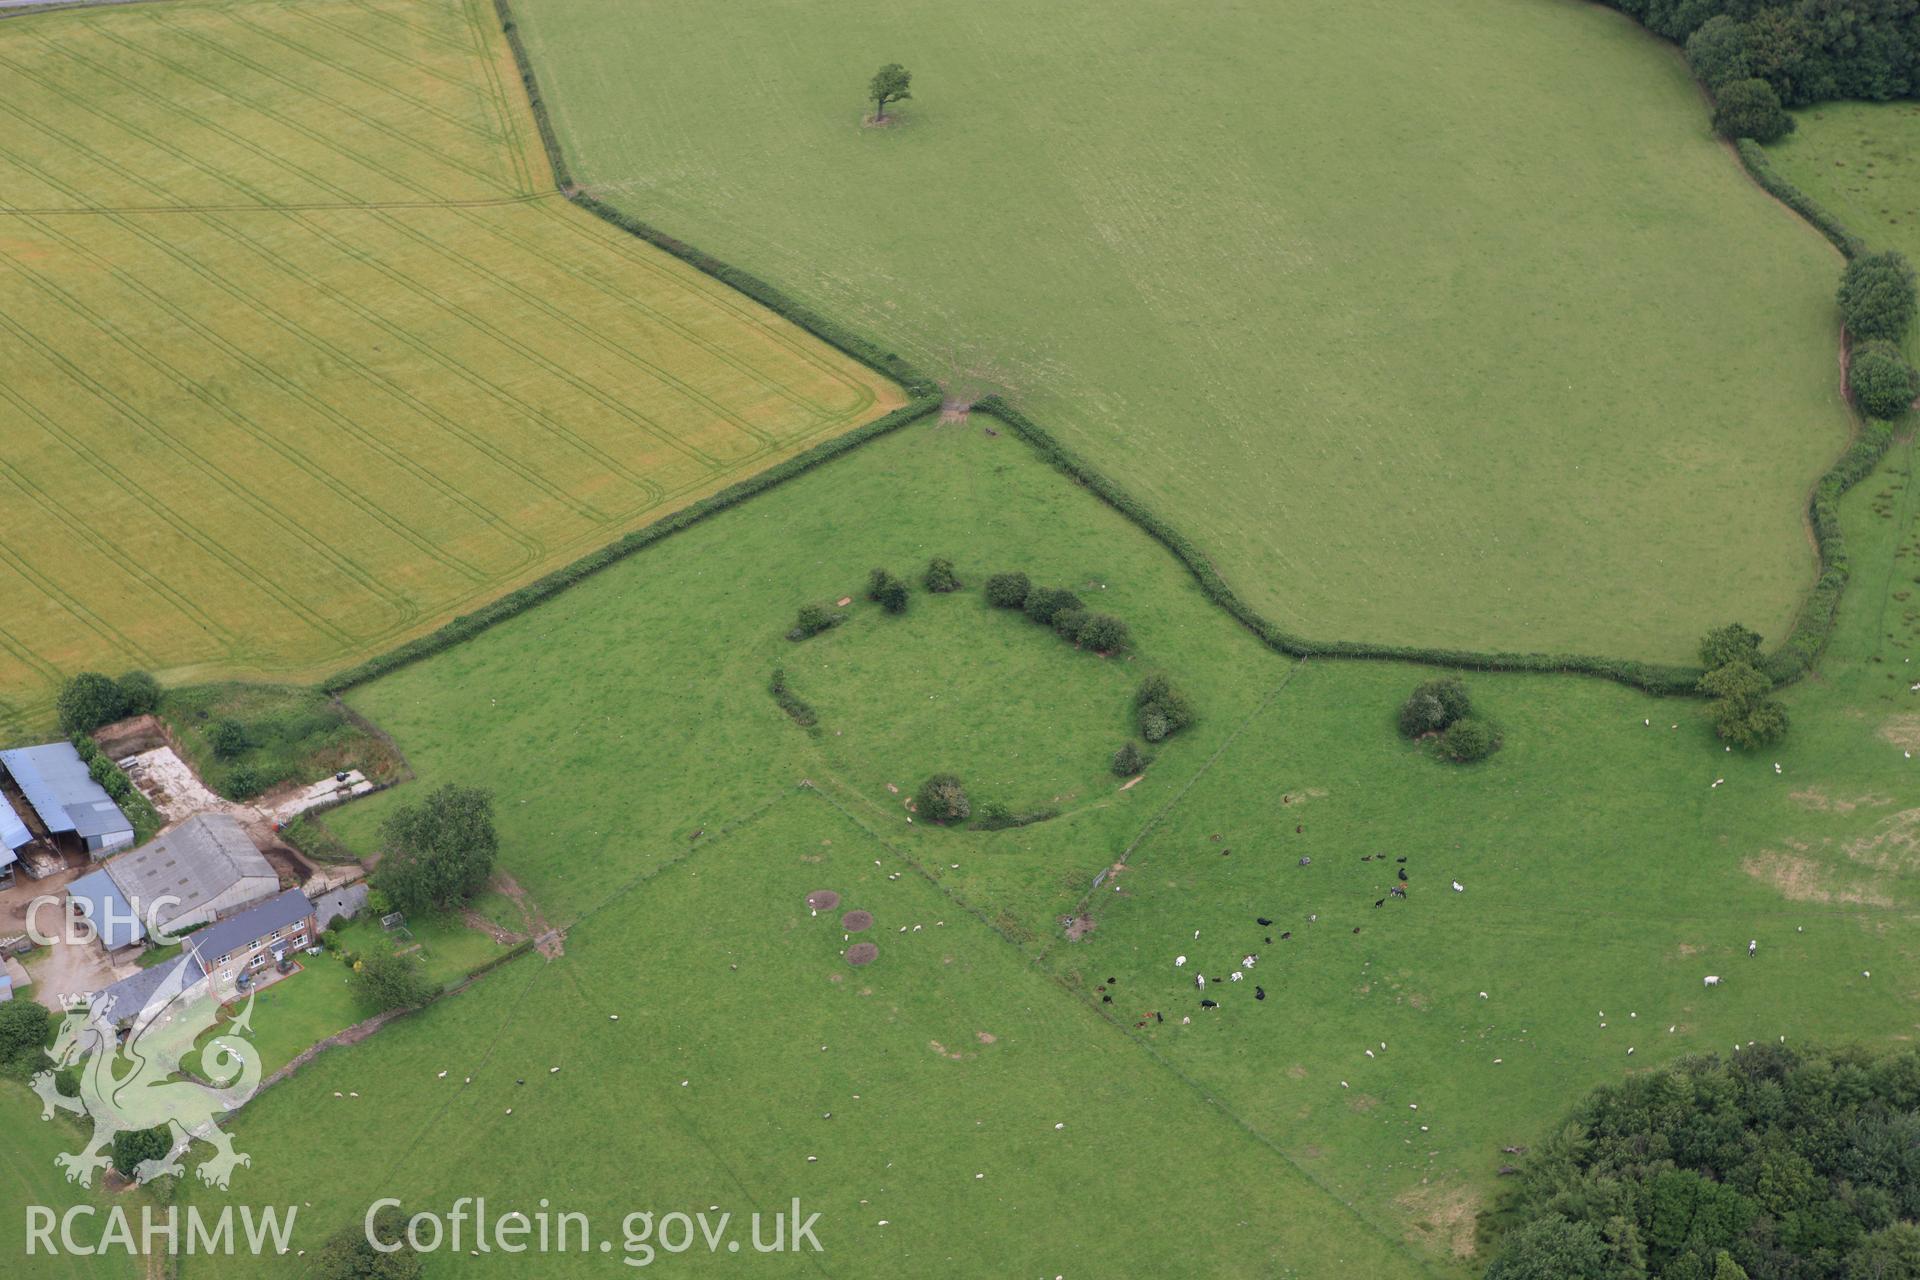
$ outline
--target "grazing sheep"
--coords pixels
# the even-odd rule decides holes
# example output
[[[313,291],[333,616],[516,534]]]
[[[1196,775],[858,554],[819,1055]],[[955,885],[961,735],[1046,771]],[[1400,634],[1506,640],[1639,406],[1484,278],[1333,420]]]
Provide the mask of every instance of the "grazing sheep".
[[[1711,987],[1719,985],[1721,980],[1719,976],[1715,975],[1709,975],[1704,978],[1704,986]]]

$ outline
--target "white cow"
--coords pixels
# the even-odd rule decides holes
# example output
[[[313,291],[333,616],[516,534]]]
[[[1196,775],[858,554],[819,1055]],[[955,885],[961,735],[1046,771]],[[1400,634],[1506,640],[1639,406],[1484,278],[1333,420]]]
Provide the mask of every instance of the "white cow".
[[[1717,986],[1722,979],[1716,975],[1709,975],[1704,978],[1704,985],[1707,987]]]

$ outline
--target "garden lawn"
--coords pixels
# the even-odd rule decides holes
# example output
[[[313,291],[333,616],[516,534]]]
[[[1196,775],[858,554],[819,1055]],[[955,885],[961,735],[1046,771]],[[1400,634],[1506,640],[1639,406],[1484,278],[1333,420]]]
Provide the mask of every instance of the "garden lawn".
[[[45,728],[60,679],[81,670],[153,669],[171,684],[222,677],[312,680],[423,633],[638,527],[902,403],[898,388],[688,266],[570,205],[553,187],[524,91],[488,0],[301,0],[265,6],[186,0],[162,6],[95,6],[9,17],[0,31],[0,339],[10,353],[0,411],[0,598],[14,604],[0,620],[0,740]]]
[[[1796,131],[1767,150],[1777,170],[1839,219],[1854,235],[1864,238],[1874,250],[1893,249],[1920,261],[1920,177],[1913,160],[1920,147],[1920,103],[1901,101],[1889,103],[1831,102],[1795,112]],[[1909,361],[1920,361],[1920,334],[1910,333],[1906,344]]]
[[[1707,110],[1677,51],[1610,10],[1566,0],[1208,5],[857,0],[829,12],[770,0],[730,5],[725,22],[690,0],[513,0],[575,180],[621,208],[769,280],[920,363],[961,398],[1000,389],[1198,544],[1256,610],[1309,637],[1689,661],[1698,633],[1736,613],[1777,642],[1815,576],[1803,518],[1806,491],[1847,439],[1834,362],[1836,256],[1818,235],[1758,190],[1709,131]],[[913,71],[913,95],[888,128],[862,127],[862,93],[875,67],[896,59]]]

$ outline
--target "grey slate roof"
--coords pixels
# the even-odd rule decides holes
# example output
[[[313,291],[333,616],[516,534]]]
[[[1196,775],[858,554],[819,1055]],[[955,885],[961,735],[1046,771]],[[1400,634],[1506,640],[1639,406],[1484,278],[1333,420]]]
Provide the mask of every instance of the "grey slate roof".
[[[201,958],[204,965],[211,966],[219,957],[270,935],[274,932],[303,919],[313,912],[313,906],[301,891],[297,888],[287,890],[262,904],[188,935],[187,942]]]
[[[144,936],[144,928],[139,918],[103,867],[76,879],[68,885],[68,896],[92,923],[108,950],[116,950],[140,941]]]
[[[203,978],[205,971],[190,948],[185,953],[171,961],[141,970],[97,992],[92,999],[90,1013],[117,1022],[137,1019],[152,1003],[155,1013],[173,998]]]
[[[140,848],[111,859],[105,865],[111,878],[146,921],[151,904],[166,896],[178,899],[179,904],[154,914],[160,925],[219,896],[242,878],[263,877],[277,884],[277,874],[233,817],[213,812],[191,817]]]
[[[133,830],[132,824],[88,773],[87,766],[71,743],[59,742],[0,752],[0,764],[11,776],[50,833],[72,832],[85,839]]]

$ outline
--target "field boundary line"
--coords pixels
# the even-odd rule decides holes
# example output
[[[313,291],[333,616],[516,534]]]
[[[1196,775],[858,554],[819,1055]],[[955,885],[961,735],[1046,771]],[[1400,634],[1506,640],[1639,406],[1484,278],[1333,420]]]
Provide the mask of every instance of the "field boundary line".
[[[1659,696],[1696,696],[1701,667],[1590,655],[1465,650],[1354,641],[1318,641],[1283,630],[1248,605],[1198,547],[1117,484],[1070,452],[1053,435],[999,395],[978,400],[973,407],[1005,423],[1064,473],[1094,493],[1172,552],[1196,579],[1206,596],[1267,645],[1289,656],[1395,661],[1466,670],[1587,675],[1606,679]],[[877,352],[873,343],[798,303],[778,287],[715,258],[584,191],[573,178],[509,0],[493,0],[520,72],[558,188],[574,203],[618,227],[644,239],[752,298],[916,392],[939,390],[894,352]],[[1786,639],[1766,660],[1766,670],[1776,683],[1789,683],[1811,671],[1832,629],[1848,573],[1835,502],[1879,462],[1891,433],[1877,424],[1863,422],[1843,455],[1817,480],[1807,506],[1819,559],[1819,572]],[[1818,208],[1801,196],[1799,203],[1781,201],[1806,218],[1801,206]]]

